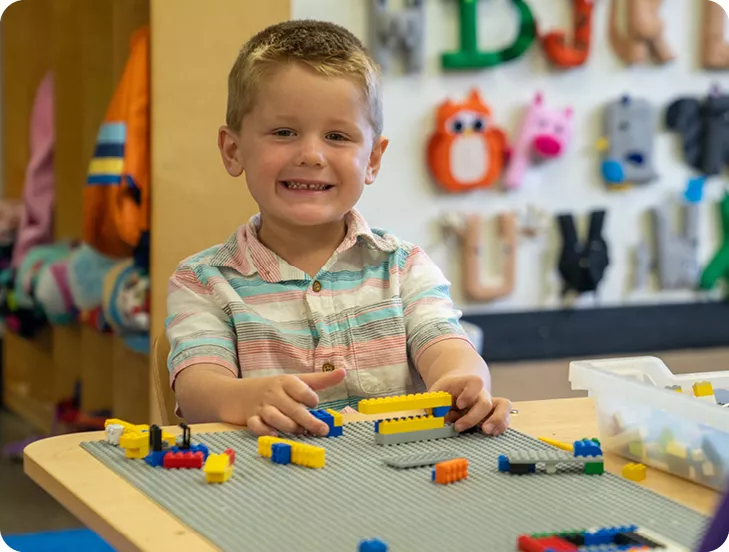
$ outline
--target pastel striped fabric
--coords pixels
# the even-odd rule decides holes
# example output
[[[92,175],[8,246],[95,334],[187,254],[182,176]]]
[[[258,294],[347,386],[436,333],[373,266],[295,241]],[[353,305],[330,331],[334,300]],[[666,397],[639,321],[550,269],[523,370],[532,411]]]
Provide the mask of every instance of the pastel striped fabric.
[[[339,386],[318,392],[322,406],[355,406],[360,398],[422,391],[425,387],[415,367],[424,349],[441,340],[455,338],[468,341],[449,293],[450,285],[440,270],[421,249],[384,232],[371,229],[355,209],[347,215],[347,235],[332,257],[314,278],[285,262],[256,239],[261,215],[256,215],[224,243],[188,258],[180,264],[169,282],[166,328],[171,347],[168,363],[172,386],[180,371],[205,362],[225,367],[238,378],[318,372],[344,366],[348,375]]]
[[[123,171],[126,139],[126,125],[122,123],[106,123],[101,126],[98,136],[96,149],[88,170],[87,185],[120,185]]]

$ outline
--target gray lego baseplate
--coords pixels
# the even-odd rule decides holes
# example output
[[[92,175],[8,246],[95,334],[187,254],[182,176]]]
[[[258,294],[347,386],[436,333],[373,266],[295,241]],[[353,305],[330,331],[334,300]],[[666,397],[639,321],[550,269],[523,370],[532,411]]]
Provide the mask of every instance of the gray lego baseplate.
[[[389,545],[389,552],[435,552],[514,551],[519,534],[637,524],[689,548],[699,541],[708,521],[706,517],[613,474],[583,475],[579,466],[555,473],[518,477],[498,472],[498,455],[519,449],[553,451],[550,446],[510,429],[500,437],[488,437],[478,433],[463,434],[453,438],[388,446],[376,445],[373,422],[345,424],[343,436],[334,439],[292,436],[286,437],[326,448],[326,467],[314,470],[294,465],[279,465],[257,455],[257,437],[246,430],[192,435],[193,443],[205,443],[213,453],[232,448],[236,453],[234,476],[222,485],[206,484],[203,470],[169,470],[149,467],[144,461],[125,459],[123,450],[104,441],[84,442],[81,446],[183,522],[223,550],[241,552],[271,550],[290,552],[355,552],[361,539],[380,538]],[[383,461],[398,454],[452,454],[469,460],[469,477],[448,486],[431,482],[431,466],[395,471]]]

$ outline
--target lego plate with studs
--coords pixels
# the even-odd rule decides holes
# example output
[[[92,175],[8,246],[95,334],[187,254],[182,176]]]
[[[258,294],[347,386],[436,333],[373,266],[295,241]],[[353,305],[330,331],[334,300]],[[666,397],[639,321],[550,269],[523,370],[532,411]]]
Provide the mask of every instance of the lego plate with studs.
[[[333,418],[330,424],[343,430],[339,437],[289,436],[261,441],[255,434],[244,430],[192,435],[192,443],[186,438],[175,447],[187,451],[202,451],[216,460],[209,473],[200,469],[165,469],[163,465],[155,467],[141,459],[128,458],[120,446],[104,440],[82,443],[82,447],[149,497],[224,551],[294,550],[298,552],[357,551],[360,543],[384,543],[389,551],[516,551],[520,535],[537,541],[581,528],[637,527],[672,544],[675,551],[690,549],[701,537],[707,518],[619,476],[584,469],[600,460],[592,443],[584,441],[573,449],[584,456],[560,450],[511,429],[495,439],[474,431],[448,438],[437,434],[433,440],[379,444],[376,436],[398,435],[378,432],[373,422],[360,422],[338,426]],[[513,464],[524,463],[535,468],[510,473],[501,455]],[[131,429],[130,434],[149,432],[149,428]],[[156,444],[166,436],[154,431]],[[605,541],[600,550],[619,545]],[[416,430],[441,432],[441,428]],[[393,467],[412,463],[410,468]]]

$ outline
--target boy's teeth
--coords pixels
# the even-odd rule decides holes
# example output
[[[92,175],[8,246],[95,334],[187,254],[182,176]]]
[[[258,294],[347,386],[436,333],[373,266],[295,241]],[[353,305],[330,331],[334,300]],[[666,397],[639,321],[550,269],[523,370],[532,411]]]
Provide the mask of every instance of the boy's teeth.
[[[319,190],[324,190],[328,188],[328,185],[324,184],[313,184],[301,183],[293,181],[288,181],[284,183],[288,189],[296,189]]]

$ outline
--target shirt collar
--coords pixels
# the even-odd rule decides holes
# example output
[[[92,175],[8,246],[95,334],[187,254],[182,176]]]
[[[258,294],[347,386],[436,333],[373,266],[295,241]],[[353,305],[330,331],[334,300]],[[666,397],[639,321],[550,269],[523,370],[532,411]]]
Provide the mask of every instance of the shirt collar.
[[[211,261],[212,266],[232,268],[244,276],[251,276],[258,273],[263,280],[272,283],[281,281],[291,274],[292,267],[258,240],[258,232],[261,222],[260,212],[249,219],[247,224],[242,225],[220,248]],[[359,244],[371,249],[392,253],[398,248],[397,241],[391,234],[382,236],[372,231],[365,219],[357,210],[353,209],[345,215],[347,231],[343,240],[333,255],[339,255]]]

